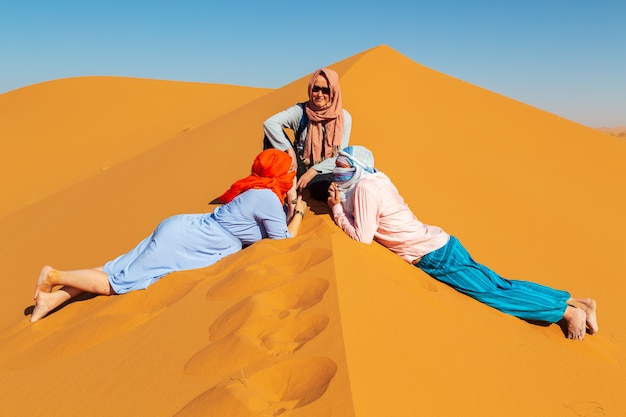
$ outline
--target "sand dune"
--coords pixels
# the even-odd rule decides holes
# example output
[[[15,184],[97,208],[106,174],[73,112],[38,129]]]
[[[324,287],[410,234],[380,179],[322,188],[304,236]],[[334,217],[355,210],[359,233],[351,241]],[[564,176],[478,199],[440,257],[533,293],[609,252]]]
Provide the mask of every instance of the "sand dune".
[[[130,248],[167,215],[214,210],[208,203],[248,170],[253,157],[261,150],[262,122],[269,115],[305,98],[307,74],[277,90],[127,79],[91,78],[59,80],[0,95],[0,107],[20,115],[9,129],[13,164],[34,148],[45,150],[37,163],[13,171],[0,217],[0,254],[5,292],[0,320],[0,416],[338,416],[620,416],[626,408],[621,388],[626,381],[626,334],[620,300],[624,290],[626,213],[626,142],[421,66],[384,45],[330,65],[340,73],[345,106],[355,119],[351,142],[373,149],[378,167],[392,178],[418,217],[459,237],[476,258],[511,278],[529,279],[599,300],[600,333],[577,343],[565,339],[559,326],[538,326],[499,313],[429,278],[379,245],[363,245],[348,238],[333,223],[324,204],[312,202],[299,237],[285,241],[262,241],[206,269],[171,274],[146,290],[115,297],[84,297],[32,325],[28,319],[36,275],[45,263],[64,269],[99,265]],[[132,93],[133,102],[123,109],[107,82]],[[67,121],[73,120],[83,133],[69,138]],[[157,97],[172,97],[171,102],[149,110]],[[67,161],[86,160],[81,168],[66,169]],[[97,108],[75,104],[89,96]],[[47,100],[54,88],[54,106],[38,104]],[[93,147],[80,142],[81,137],[94,137]]]
[[[616,127],[604,127],[598,128],[598,130],[620,138],[626,138],[626,126],[618,126]]]
[[[3,198],[0,204],[0,216],[4,215],[43,199],[65,188],[108,169],[127,159],[179,135],[183,135],[197,127],[271,91],[266,89],[222,85],[111,77],[81,77],[47,82],[16,90],[0,95],[0,137],[5,148],[12,151],[3,153],[0,165],[0,174],[3,178],[18,177],[20,181],[8,183],[3,190]]]

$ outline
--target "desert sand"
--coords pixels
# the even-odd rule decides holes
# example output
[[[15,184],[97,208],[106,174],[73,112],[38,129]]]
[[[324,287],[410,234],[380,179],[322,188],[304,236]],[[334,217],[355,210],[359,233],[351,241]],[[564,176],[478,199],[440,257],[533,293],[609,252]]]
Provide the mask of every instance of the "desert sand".
[[[437,282],[376,243],[368,246],[351,240],[335,226],[325,205],[312,200],[298,237],[282,241],[262,241],[207,268],[171,274],[145,290],[114,297],[82,297],[32,325],[29,320],[36,277],[44,264],[64,269],[98,266],[131,248],[168,215],[212,211],[211,201],[237,179],[248,174],[253,157],[262,149],[262,120],[305,98],[308,73],[278,89],[270,89],[110,77],[88,77],[54,80],[0,95],[3,195],[0,211],[0,253],[3,292],[0,319],[0,416],[217,416],[369,417],[392,416],[562,417],[621,416],[626,411],[626,315],[622,309],[626,263],[626,141],[431,70],[383,45],[329,65],[340,74],[344,105],[353,115],[352,143],[373,149],[377,167],[391,177],[419,219],[457,236],[477,259],[509,278],[532,280],[597,300],[600,332],[581,341],[568,341],[559,325],[537,325],[500,313]]]

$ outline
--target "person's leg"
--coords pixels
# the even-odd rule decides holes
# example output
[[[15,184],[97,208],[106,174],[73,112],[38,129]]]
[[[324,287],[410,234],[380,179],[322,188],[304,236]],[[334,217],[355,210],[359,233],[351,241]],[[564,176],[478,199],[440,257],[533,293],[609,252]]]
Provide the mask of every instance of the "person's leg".
[[[35,290],[35,307],[30,317],[31,324],[44,317],[50,312],[65,302],[85,292],[103,295],[109,295],[114,294],[110,284],[108,275],[103,272],[101,267],[71,271],[59,271],[49,266],[44,266],[37,281],[37,287]],[[63,287],[56,291],[52,291],[53,287],[61,285]]]
[[[586,315],[586,326],[590,334],[593,335],[597,333],[599,328],[598,327],[596,309],[596,301],[591,298],[571,298],[567,300],[567,305],[580,309],[584,311]]]
[[[528,281],[510,280],[501,277],[492,270],[483,265],[476,263],[456,238],[451,237],[447,245],[442,248],[423,257],[417,266],[433,277],[451,286],[457,290],[505,313],[527,320],[555,323],[565,318],[566,310],[574,331],[570,329],[567,333],[576,334],[580,331],[580,315],[569,310],[567,301],[571,299],[568,292],[555,289]],[[589,324],[591,335],[597,328],[594,317]],[[586,314],[585,309],[580,310]]]
[[[564,313],[567,307],[567,300],[571,298],[568,292],[541,285],[533,282],[517,280],[508,280],[510,286],[506,287],[499,286],[490,291],[474,292],[468,291],[465,293],[476,299],[499,310],[511,315],[527,320],[551,323],[555,323],[562,319]],[[470,275],[483,272],[483,271],[470,270]]]
[[[42,270],[39,276],[35,293],[35,299],[36,303],[30,321],[34,322],[44,317],[51,311],[65,302],[84,292],[88,292],[103,295],[111,295],[113,292],[110,286],[107,274],[102,271],[102,267],[70,271],[62,271],[56,270],[49,266],[45,266]],[[54,287],[60,285],[63,287],[56,291],[52,291]]]
[[[562,318],[562,321],[564,325],[567,336],[570,339],[583,340],[585,335],[586,323],[586,315],[583,310],[568,305],[566,309]]]
[[[39,292],[36,298],[36,304],[31,315],[30,322],[33,323],[44,317],[56,308],[73,298],[85,292],[73,287],[65,286],[56,291],[50,292]]]
[[[308,168],[300,157],[297,157],[297,162],[296,179],[300,179],[301,176],[306,172],[307,172]]]
[[[109,282],[108,275],[103,271],[101,267],[86,269],[67,271],[56,270],[49,266],[45,266],[42,270],[39,277],[35,297],[42,292],[50,293],[53,287],[59,285],[71,287],[79,289],[83,291],[103,295],[111,295],[111,288]]]
[[[308,187],[311,197],[319,201],[326,202],[329,196],[328,191],[329,186],[334,180],[333,173],[327,174],[318,174],[309,182]]]

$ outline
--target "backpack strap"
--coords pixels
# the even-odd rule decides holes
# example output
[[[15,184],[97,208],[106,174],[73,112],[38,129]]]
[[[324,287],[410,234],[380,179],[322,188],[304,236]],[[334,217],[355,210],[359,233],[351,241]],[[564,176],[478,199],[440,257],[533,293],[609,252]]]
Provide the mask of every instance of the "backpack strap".
[[[306,112],[306,102],[302,103],[297,103],[302,107],[303,113],[303,115],[300,121],[299,127],[295,133],[295,140],[298,141],[302,132],[307,126],[309,122],[308,116]]]
[[[298,148],[304,146],[299,143],[300,136],[309,123],[309,119],[306,110],[306,102],[302,103],[298,103],[303,111],[303,115],[300,120],[298,128],[295,134],[293,146],[296,154],[300,154]],[[308,167],[304,163],[300,157],[298,157],[297,179],[307,171]]]
[[[295,132],[294,141],[292,145],[297,154],[297,144],[299,140],[301,134],[307,126],[309,121],[306,111],[306,102],[298,103],[298,105],[303,109],[303,115],[300,120],[299,126]],[[273,148],[269,140],[265,134],[264,136],[264,144],[263,148],[264,150],[268,149]],[[283,129],[283,134],[288,141],[291,142],[291,140],[285,131]]]

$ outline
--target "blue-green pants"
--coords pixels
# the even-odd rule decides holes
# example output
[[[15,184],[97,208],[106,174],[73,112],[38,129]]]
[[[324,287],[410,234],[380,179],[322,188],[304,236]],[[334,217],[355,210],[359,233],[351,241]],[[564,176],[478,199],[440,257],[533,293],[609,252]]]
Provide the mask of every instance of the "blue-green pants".
[[[571,297],[568,292],[526,281],[505,279],[489,268],[474,261],[469,253],[455,237],[451,236],[448,242],[445,246],[422,257],[416,266],[434,278],[473,298],[505,313],[527,320],[554,323],[561,320],[567,306],[566,301]]]

